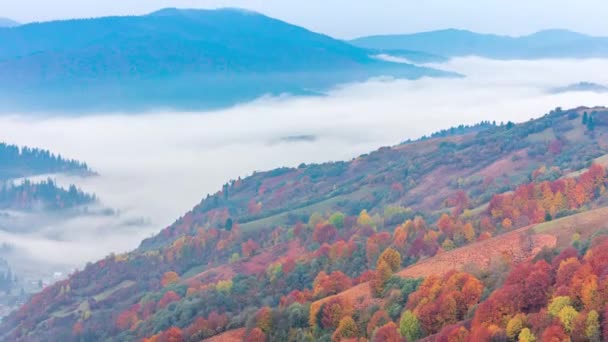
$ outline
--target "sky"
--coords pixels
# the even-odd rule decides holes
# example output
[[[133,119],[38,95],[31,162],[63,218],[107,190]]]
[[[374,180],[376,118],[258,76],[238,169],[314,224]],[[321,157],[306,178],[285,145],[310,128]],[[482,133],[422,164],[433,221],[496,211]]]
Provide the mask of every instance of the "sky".
[[[608,10],[608,0],[466,0],[462,1],[450,0],[288,0],[90,0],[0,0],[0,17],[7,17],[20,22],[45,21],[57,19],[96,17],[111,15],[141,15],[164,7],[196,8],[240,7],[254,10],[320,32],[344,39],[374,34],[407,33],[447,28],[467,29],[480,32],[514,35],[522,35],[549,28],[564,28],[584,33],[608,36],[608,26],[605,21]]]

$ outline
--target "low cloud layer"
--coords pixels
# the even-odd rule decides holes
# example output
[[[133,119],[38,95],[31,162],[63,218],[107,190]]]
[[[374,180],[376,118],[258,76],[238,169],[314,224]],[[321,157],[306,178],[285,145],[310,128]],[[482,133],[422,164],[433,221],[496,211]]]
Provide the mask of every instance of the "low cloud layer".
[[[161,112],[143,115],[101,115],[78,118],[66,117],[40,117],[33,114],[0,117],[0,140],[23,145],[43,147],[86,162],[102,176],[85,179],[59,177],[60,184],[75,182],[86,191],[97,193],[103,205],[121,210],[121,215],[116,217],[77,218],[53,223],[37,222],[40,226],[37,232],[28,234],[0,233],[0,242],[13,243],[32,263],[74,266],[98,259],[112,252],[123,252],[136,247],[142,239],[159,231],[195,205],[208,193],[216,192],[228,180],[248,175],[255,171],[306,163],[348,159],[386,145],[391,145],[455,125],[476,123],[482,120],[523,121],[539,116],[558,106],[565,107],[608,105],[606,94],[586,93],[549,94],[546,90],[583,81],[608,85],[608,60],[494,61],[476,58],[462,58],[436,66],[467,75],[461,79],[377,80],[337,88],[328,97],[310,98],[267,98],[231,109],[206,113],[177,113]],[[144,225],[131,224],[143,217]]]

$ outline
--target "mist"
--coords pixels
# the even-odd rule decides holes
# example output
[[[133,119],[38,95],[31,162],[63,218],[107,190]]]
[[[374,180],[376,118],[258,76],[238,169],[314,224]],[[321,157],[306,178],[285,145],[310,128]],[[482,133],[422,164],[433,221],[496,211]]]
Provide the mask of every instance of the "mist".
[[[608,85],[608,59],[517,61],[497,61],[470,57],[430,66],[465,74],[466,78],[405,80],[381,79],[338,87],[324,97],[267,97],[248,104],[220,111],[201,113],[159,111],[140,115],[102,113],[87,117],[49,116],[44,113],[16,113],[0,118],[0,140],[15,144],[40,147],[86,162],[99,173],[99,177],[81,178],[58,175],[54,176],[61,186],[73,183],[100,198],[100,206],[116,209],[120,214],[109,216],[81,216],[58,219],[31,217],[29,223],[36,227],[25,232],[0,232],[0,241],[14,246],[12,262],[22,261],[20,265],[71,269],[113,253],[121,253],[137,247],[142,239],[158,232],[190,209],[209,193],[214,193],[230,180],[249,175],[253,172],[300,164],[350,159],[383,146],[389,146],[459,124],[472,124],[484,120],[521,122],[540,116],[559,106],[565,108],[584,106],[608,105],[608,96],[591,92],[549,93],[549,89],[583,81]]]

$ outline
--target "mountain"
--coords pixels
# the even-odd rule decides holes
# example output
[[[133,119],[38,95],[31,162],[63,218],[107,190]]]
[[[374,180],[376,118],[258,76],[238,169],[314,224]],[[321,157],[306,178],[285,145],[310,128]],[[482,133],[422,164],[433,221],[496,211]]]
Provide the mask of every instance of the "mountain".
[[[482,34],[464,30],[449,29],[444,30],[402,35],[386,35],[363,37],[350,41],[353,45],[371,49],[394,50],[416,50],[447,57],[476,56],[498,59],[530,59],[553,58],[591,58],[608,56],[608,37],[595,37],[564,30],[545,30],[530,35],[517,37],[503,36],[491,34]]]
[[[4,18],[0,17],[0,28],[7,28],[19,26],[20,24],[17,22],[7,18]]]
[[[381,149],[345,162],[333,162],[278,169],[227,182],[219,192],[207,196],[188,213],[129,253],[108,256],[44,290],[0,323],[1,339],[15,341],[99,341],[181,341],[286,340],[305,341],[363,337],[373,341],[414,340],[427,337],[429,341],[451,336],[475,341],[521,339],[530,341],[540,337],[590,335],[601,341],[601,326],[605,324],[606,280],[608,199],[606,166],[608,162],[608,108],[579,108],[568,110],[557,109],[533,121],[497,125],[490,122],[444,130],[427,138]]]
[[[600,84],[589,82],[578,82],[580,83],[573,84],[563,87],[559,87],[551,89],[550,90],[551,93],[580,92],[592,92],[601,93],[608,92],[608,87]]]
[[[366,80],[371,77],[384,75],[409,78],[450,75],[441,71],[379,60],[372,57],[367,50],[257,13],[236,9],[204,10],[165,9],[143,16],[113,17],[28,24],[11,29],[0,29],[0,83],[2,110],[28,109],[74,111],[115,110],[143,110],[159,108],[194,109],[217,108],[251,100],[266,94],[307,94],[327,89],[340,83]]]

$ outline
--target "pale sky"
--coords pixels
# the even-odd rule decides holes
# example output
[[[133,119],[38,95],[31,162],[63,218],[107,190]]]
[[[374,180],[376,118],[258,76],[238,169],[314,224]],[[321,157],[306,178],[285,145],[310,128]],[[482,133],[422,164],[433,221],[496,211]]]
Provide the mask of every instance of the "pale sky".
[[[164,7],[195,8],[238,7],[250,9],[320,32],[340,38],[350,38],[364,35],[390,33],[406,33],[446,28],[460,28],[482,32],[518,35],[549,28],[564,28],[585,33],[608,36],[608,0],[414,0],[189,0],[0,0],[0,17],[7,17],[20,22],[45,21],[56,19],[95,17],[110,15],[144,14]]]

